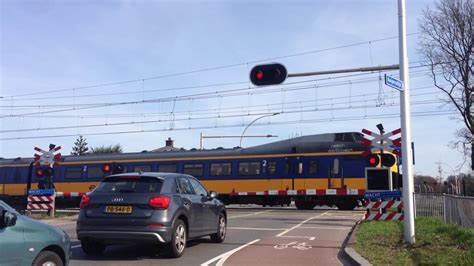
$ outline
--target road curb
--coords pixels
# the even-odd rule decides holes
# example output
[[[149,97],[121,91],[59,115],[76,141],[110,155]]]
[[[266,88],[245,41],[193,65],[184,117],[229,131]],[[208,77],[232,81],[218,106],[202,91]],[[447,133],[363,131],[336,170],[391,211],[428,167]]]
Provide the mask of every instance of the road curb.
[[[341,256],[342,255],[350,265],[372,266],[373,265],[359,254],[356,251],[353,247],[354,247],[356,240],[356,234],[360,221],[354,225],[349,233],[347,238],[345,242],[344,240],[343,246],[341,250],[342,252]]]

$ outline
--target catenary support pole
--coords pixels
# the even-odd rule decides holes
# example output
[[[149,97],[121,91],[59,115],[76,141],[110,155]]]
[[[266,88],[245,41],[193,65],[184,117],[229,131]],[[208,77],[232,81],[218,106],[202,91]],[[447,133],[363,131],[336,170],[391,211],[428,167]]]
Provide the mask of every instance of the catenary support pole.
[[[402,144],[403,177],[404,218],[404,239],[406,243],[415,244],[414,204],[414,190],[413,186],[414,182],[413,175],[413,162],[411,146],[412,139],[411,136],[411,117],[410,98],[409,75],[406,36],[406,31],[405,0],[398,0],[399,24],[399,54],[400,76],[403,83],[403,90],[401,93],[401,116]]]

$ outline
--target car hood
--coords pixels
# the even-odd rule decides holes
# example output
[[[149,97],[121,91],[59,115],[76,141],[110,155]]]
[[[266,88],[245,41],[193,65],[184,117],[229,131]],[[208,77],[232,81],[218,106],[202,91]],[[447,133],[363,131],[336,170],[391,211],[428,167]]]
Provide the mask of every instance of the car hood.
[[[34,219],[30,218],[26,216],[20,216],[24,226],[24,232],[28,239],[33,240],[41,240],[46,241],[57,242],[57,244],[69,242],[69,238],[65,232],[59,228]]]

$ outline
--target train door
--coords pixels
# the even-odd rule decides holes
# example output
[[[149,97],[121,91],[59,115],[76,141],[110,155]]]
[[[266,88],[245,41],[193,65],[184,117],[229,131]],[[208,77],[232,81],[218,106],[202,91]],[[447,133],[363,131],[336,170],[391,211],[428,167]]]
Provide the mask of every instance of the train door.
[[[331,159],[330,164],[328,176],[328,188],[333,189],[335,189],[342,188],[343,184],[343,170],[341,162],[342,161],[338,158],[333,158],[335,159]]]
[[[290,189],[295,189],[297,188],[296,183],[302,183],[304,187],[304,183],[303,176],[304,170],[304,166],[303,157],[289,157],[286,162],[285,168],[285,172],[288,174],[291,180],[291,184]]]
[[[5,191],[6,177],[6,169],[7,168],[4,167],[0,168],[0,195],[5,195]]]

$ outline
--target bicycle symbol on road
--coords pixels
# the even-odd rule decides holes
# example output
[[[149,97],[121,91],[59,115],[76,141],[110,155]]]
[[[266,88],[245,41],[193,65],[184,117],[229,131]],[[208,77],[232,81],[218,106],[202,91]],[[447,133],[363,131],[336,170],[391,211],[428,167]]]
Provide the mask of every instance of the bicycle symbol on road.
[[[289,247],[291,247],[300,250],[307,250],[312,248],[312,246],[306,244],[306,242],[297,243],[296,241],[285,244],[279,244],[274,246],[274,248],[280,250],[285,249]]]

